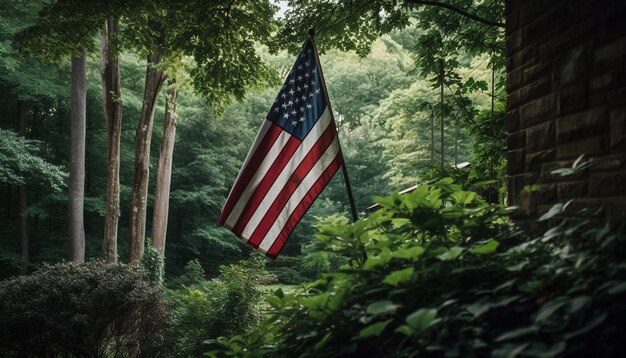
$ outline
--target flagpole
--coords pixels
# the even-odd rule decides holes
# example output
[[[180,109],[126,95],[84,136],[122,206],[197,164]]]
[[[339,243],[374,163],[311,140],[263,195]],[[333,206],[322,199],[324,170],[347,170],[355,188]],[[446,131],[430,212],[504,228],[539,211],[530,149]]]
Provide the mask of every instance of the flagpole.
[[[308,34],[311,40],[313,47],[314,54],[319,68],[319,73],[321,81],[321,85],[324,86],[324,93],[326,97],[326,101],[328,105],[332,118],[334,119],[334,115],[326,86],[321,64],[318,54],[314,38],[315,34],[315,30],[311,27],[308,31]],[[353,222],[357,222],[358,218],[351,187],[345,160],[343,157],[342,163],[342,171],[347,192],[352,215]],[[337,139],[340,150],[343,156],[343,153],[339,139],[339,135],[337,135]]]

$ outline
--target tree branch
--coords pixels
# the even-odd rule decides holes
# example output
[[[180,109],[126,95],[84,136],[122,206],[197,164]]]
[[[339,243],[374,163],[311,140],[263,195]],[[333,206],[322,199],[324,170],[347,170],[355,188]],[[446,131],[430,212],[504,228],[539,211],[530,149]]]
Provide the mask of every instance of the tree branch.
[[[502,23],[483,18],[479,16],[470,13],[464,10],[453,5],[437,1],[425,0],[404,0],[406,3],[418,5],[425,5],[436,6],[444,8],[452,11],[474,20],[490,26],[498,27],[503,28],[506,26]]]

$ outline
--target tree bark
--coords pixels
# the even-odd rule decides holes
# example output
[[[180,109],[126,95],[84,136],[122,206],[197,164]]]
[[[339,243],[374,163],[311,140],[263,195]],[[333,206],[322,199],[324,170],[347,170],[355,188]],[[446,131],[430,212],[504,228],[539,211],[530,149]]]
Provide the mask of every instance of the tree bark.
[[[21,261],[20,272],[22,274],[28,274],[29,258],[29,246],[28,223],[28,217],[26,213],[27,205],[27,198],[26,185],[24,184],[19,186],[18,190],[19,204],[19,229],[20,247],[22,262]],[[18,124],[18,135],[25,137],[26,135],[27,121],[28,105],[24,102],[18,100],[18,111],[19,115]]]
[[[161,257],[164,257],[168,218],[170,186],[171,185],[172,163],[176,131],[176,98],[177,94],[175,78],[168,82],[166,101],[166,107],[162,141],[159,148],[159,158],[157,172],[154,202],[154,209],[152,227],[152,246],[157,249]]]
[[[136,131],[136,146],[130,214],[129,260],[130,265],[138,265],[144,253],[145,233],[147,210],[147,202],[150,156],[150,147],[154,114],[157,98],[164,80],[165,76],[164,72],[156,67],[161,61],[161,55],[149,55],[146,73],[143,103],[139,121]]]
[[[85,255],[84,208],[85,155],[86,121],[86,49],[82,48],[80,56],[72,58],[72,79],[70,127],[70,173],[68,219],[70,248],[69,257],[71,261],[83,263]]]
[[[120,206],[120,200],[119,196],[120,190],[120,147],[122,116],[122,108],[120,74],[120,68],[117,54],[113,42],[118,30],[118,19],[112,16],[105,22],[105,33],[101,35],[100,41],[101,47],[101,76],[102,80],[104,115],[107,133],[107,155],[106,159],[107,171],[107,200],[105,218],[104,237],[102,247],[103,256],[110,262],[117,262],[117,236]]]

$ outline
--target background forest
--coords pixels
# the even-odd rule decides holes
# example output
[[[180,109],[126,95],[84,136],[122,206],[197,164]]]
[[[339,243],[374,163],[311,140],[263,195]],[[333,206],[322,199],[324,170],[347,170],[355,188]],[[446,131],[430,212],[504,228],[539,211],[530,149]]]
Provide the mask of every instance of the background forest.
[[[490,111],[493,59],[489,53],[473,55],[461,49],[455,49],[453,80],[444,89],[444,121],[442,125],[438,80],[430,78],[419,65],[419,56],[430,50],[419,40],[425,31],[413,23],[375,39],[368,51],[360,55],[335,49],[327,50],[321,57],[359,212],[364,213],[375,195],[386,195],[409,187],[430,176],[443,157],[445,171],[458,163],[469,161],[472,165],[461,175],[479,180],[490,179],[481,168],[489,161],[475,117],[481,111]],[[37,23],[38,14],[46,3],[28,2],[4,2],[0,32],[2,53],[0,67],[1,86],[0,123],[2,130],[0,169],[3,189],[1,194],[0,276],[8,277],[22,271],[32,271],[44,263],[58,262],[68,257],[68,174],[70,146],[69,129],[71,71],[69,62],[21,51],[15,43],[16,36]],[[260,124],[278,91],[282,76],[289,70],[294,57],[285,51],[270,52],[266,46],[256,42],[254,49],[267,67],[265,85],[257,85],[238,101],[218,108],[192,84],[193,59],[180,53],[176,106],[176,139],[173,152],[165,262],[167,278],[173,279],[181,274],[188,261],[197,260],[210,276],[217,274],[219,266],[250,256],[250,250],[230,233],[216,223],[221,207]],[[85,186],[84,197],[84,222],[87,259],[101,257],[107,197],[107,127],[103,112],[100,50],[94,49],[87,54]],[[119,53],[122,114],[120,148],[120,190],[118,255],[121,262],[128,262],[129,212],[133,179],[133,159],[135,152],[135,130],[141,112],[146,68],[143,49],[124,44]],[[329,215],[348,215],[348,205],[342,178],[337,176],[298,226],[282,255],[276,262],[267,262],[282,282],[295,283],[303,279],[303,265],[328,264],[303,261],[317,224]],[[152,217],[160,140],[163,136],[166,85],[162,87],[156,101],[152,136],[146,237],[151,237]],[[501,118],[502,68],[497,66],[495,116]],[[499,145],[493,178],[501,178],[503,144],[499,138]],[[20,231],[28,248],[26,257],[20,253]]]

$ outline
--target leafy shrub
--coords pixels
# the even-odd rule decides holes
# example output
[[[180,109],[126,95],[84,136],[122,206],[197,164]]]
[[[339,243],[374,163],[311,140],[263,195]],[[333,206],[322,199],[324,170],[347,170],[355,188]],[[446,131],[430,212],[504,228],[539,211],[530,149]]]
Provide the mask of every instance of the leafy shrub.
[[[221,267],[220,279],[213,281],[205,281],[177,290],[169,291],[174,301],[174,312],[175,318],[174,333],[176,349],[176,355],[182,357],[197,356],[201,355],[203,348],[202,343],[209,338],[217,337],[221,335],[229,335],[246,333],[250,327],[254,326],[258,320],[257,306],[261,298],[258,281],[264,274],[262,260],[255,256],[239,263]]]
[[[323,228],[318,235],[318,250],[340,254],[348,258],[348,263],[338,272],[306,285],[298,292],[287,294],[280,291],[266,299],[272,307],[262,332],[218,340],[213,355],[262,356],[412,356],[457,357],[490,356],[496,357],[619,356],[624,348],[623,327],[626,311],[622,303],[626,292],[626,237],[621,233],[587,219],[555,227],[539,238],[529,239],[520,234],[507,219],[509,209],[487,204],[474,193],[461,190],[448,179],[422,185],[411,194],[376,199],[383,208],[352,225],[338,225]]]
[[[84,264],[63,263],[45,267],[28,276],[21,276],[0,282],[0,356],[39,357],[47,356],[122,357],[135,353],[140,356],[158,356],[166,353],[167,331],[170,321],[159,289],[146,283],[142,272],[123,265],[95,261]]]
[[[144,269],[147,281],[154,285],[162,285],[163,281],[164,271],[164,258],[160,255],[158,250],[151,245],[151,239],[147,237],[147,244],[144,255],[142,257],[141,261],[143,269]]]
[[[168,284],[171,288],[178,288],[181,286],[189,286],[202,283],[205,279],[206,274],[198,259],[194,259],[187,262],[187,263],[183,269],[182,275],[178,276],[171,280]]]
[[[307,277],[302,275],[300,267],[302,257],[298,256],[280,256],[274,261],[267,261],[265,267],[269,273],[276,276],[280,284],[284,284],[291,285],[300,284],[307,281]]]

